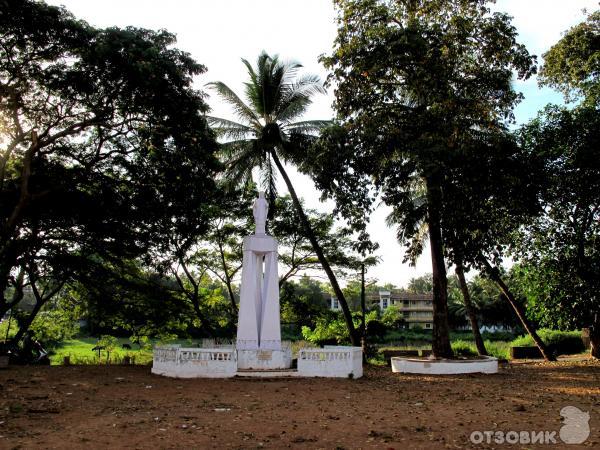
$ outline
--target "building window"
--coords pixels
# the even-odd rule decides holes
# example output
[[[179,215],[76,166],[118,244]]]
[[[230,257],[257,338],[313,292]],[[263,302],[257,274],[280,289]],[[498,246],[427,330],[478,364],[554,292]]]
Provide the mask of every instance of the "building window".
[[[331,301],[331,309],[334,310],[338,310],[339,308],[339,300],[337,298],[333,298],[332,296]]]
[[[386,309],[388,306],[388,298],[382,298],[382,309]]]
[[[425,326],[426,329],[430,329],[432,328],[432,324],[430,323],[426,323]]]

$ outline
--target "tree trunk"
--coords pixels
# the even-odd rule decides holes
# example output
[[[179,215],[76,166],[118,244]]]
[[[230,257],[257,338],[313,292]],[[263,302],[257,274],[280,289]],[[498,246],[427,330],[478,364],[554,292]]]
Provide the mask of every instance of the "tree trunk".
[[[590,345],[591,343],[590,352],[590,356],[597,359],[600,359],[600,314],[597,313],[593,324],[590,328]]]
[[[365,281],[365,266],[364,261],[361,265],[361,311],[362,315],[361,320],[361,346],[363,350],[363,358],[366,358],[367,335],[366,324],[366,304]]]
[[[435,358],[451,358],[453,354],[450,343],[448,319],[447,290],[447,278],[443,250],[443,243],[441,231],[441,218],[439,213],[442,203],[442,194],[439,181],[436,176],[426,177],[427,191],[428,213],[428,224],[432,262],[433,294],[433,322],[432,353]]]
[[[18,325],[20,325],[18,330],[11,340],[12,344],[16,347],[21,340],[22,340],[25,334],[29,329],[33,321],[39,312],[41,308],[45,303],[45,301],[37,301],[33,309],[27,317],[23,322]]]
[[[237,307],[231,283],[231,277],[229,276],[228,269],[225,258],[224,250],[220,241],[219,243],[219,251],[220,253],[222,266],[225,278],[225,282],[228,292],[230,299],[231,304],[232,318],[234,322],[237,320]]]
[[[210,324],[207,318],[202,314],[197,296],[194,297],[196,298],[192,300],[193,307],[197,317],[200,321],[203,328],[205,330],[209,337],[215,337],[215,332],[213,328]]]
[[[514,310],[517,316],[525,329],[531,337],[546,361],[555,361],[556,359],[551,353],[546,345],[537,334],[534,326],[529,321],[526,316],[525,311],[522,305],[516,301],[515,297],[501,278],[498,273],[497,269],[493,268],[484,256],[480,256],[480,260],[491,279],[498,285],[504,296]]]
[[[470,321],[475,342],[479,355],[486,356],[488,355],[480,331],[476,315],[472,304],[468,286],[465,279],[462,263],[457,263],[456,266],[455,271],[459,281],[460,287],[463,297],[466,311]]]
[[[301,224],[322,266],[328,277],[334,292],[342,309],[343,313],[350,336],[351,342],[353,346],[361,346],[359,334],[354,326],[351,313],[344,295],[339,285],[335,275],[324,255],[323,251],[317,240],[304,211],[289,177],[278,157],[275,151],[271,151],[270,153],[275,163],[285,182],[292,199],[294,205],[299,216]]]

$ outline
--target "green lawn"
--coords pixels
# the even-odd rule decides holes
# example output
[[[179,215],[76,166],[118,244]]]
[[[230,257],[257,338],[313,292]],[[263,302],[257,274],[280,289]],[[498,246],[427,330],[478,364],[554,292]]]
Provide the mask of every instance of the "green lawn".
[[[93,337],[81,337],[63,341],[60,345],[51,351],[50,359],[52,365],[62,365],[65,356],[69,356],[71,364],[91,364],[106,363],[108,358],[110,358],[110,363],[117,364],[121,363],[127,355],[133,360],[135,364],[149,364],[152,360],[152,352],[151,348],[139,349],[138,345],[133,343],[127,338],[118,338],[118,346],[108,355],[106,351],[102,350],[100,354],[100,360],[98,357],[98,352],[92,350],[97,344],[97,339]],[[196,344],[190,340],[179,340],[172,343],[180,344],[183,346],[196,346]],[[122,344],[129,344],[132,349],[126,349],[122,348]],[[154,345],[159,341],[150,341],[149,344]]]
[[[98,352],[92,350],[97,344],[97,339],[92,337],[82,337],[73,339],[66,340],[51,351],[50,359],[52,365],[62,365],[64,357],[69,356],[71,364],[92,364],[105,363],[109,356],[106,351],[101,351],[99,360]],[[144,364],[150,362],[152,358],[152,352],[148,350],[140,350],[136,344],[132,344],[127,338],[119,338],[119,346],[110,353],[110,363],[120,363],[126,355],[135,359],[135,364]],[[131,350],[122,348],[121,344],[130,344]]]

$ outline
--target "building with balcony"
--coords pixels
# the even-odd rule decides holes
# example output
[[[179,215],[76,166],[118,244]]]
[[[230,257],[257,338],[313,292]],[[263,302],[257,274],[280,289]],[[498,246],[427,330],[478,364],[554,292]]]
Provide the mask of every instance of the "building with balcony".
[[[381,290],[376,294],[372,294],[367,297],[369,304],[376,305],[383,311],[391,306],[397,307],[401,312],[407,328],[413,328],[418,326],[424,329],[433,329],[433,293],[419,294],[414,294],[399,290]]]

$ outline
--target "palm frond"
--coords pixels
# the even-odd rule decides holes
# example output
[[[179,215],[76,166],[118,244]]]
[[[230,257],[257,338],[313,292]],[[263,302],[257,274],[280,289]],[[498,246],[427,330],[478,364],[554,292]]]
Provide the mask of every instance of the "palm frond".
[[[333,123],[331,120],[311,120],[307,121],[303,121],[286,124],[282,126],[282,129],[287,132],[306,133],[317,133]]]
[[[227,120],[210,116],[206,116],[208,122],[212,129],[216,132],[218,137],[233,140],[239,140],[246,139],[256,134],[255,128],[232,121]]]
[[[283,122],[289,122],[302,115],[307,109],[312,102],[312,97],[317,94],[325,94],[326,92],[318,76],[314,75],[305,75],[282,87],[283,92],[277,110],[277,120]]]
[[[206,85],[213,88],[222,99],[233,107],[236,114],[242,120],[247,122],[253,126],[260,127],[261,125],[259,119],[249,106],[247,106],[227,85],[222,82],[211,82]]]

